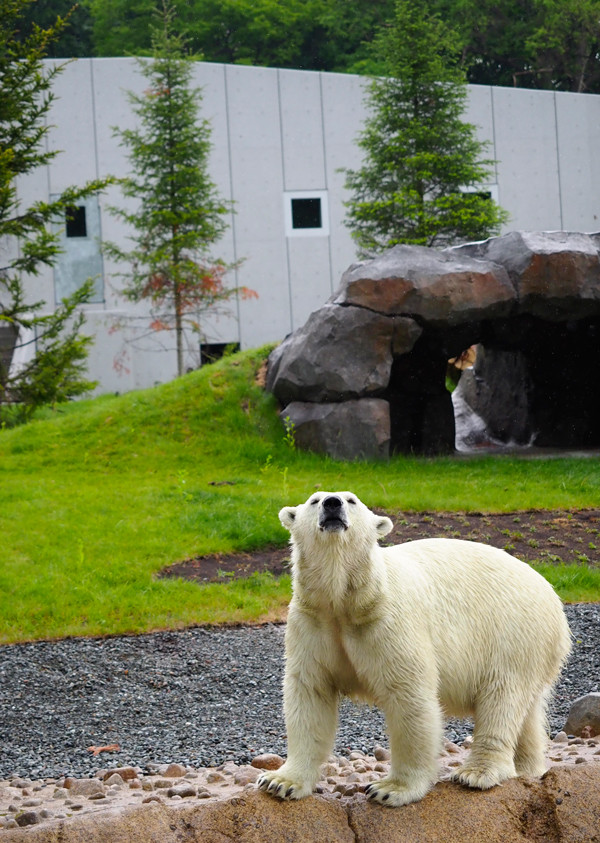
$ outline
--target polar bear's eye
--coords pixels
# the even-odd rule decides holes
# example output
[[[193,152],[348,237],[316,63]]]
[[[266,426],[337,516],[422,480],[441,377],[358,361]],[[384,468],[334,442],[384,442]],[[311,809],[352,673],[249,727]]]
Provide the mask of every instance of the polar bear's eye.
[[[319,499],[317,498],[310,500],[310,505],[313,506],[317,505],[319,501]]]
[[[347,500],[348,504],[352,505],[356,505],[357,501],[353,498],[349,497]]]

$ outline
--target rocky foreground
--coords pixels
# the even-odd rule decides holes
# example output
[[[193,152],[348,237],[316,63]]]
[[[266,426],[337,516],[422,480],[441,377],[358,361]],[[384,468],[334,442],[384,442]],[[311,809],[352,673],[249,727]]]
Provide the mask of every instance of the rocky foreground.
[[[588,841],[600,840],[600,737],[569,739],[563,731],[549,745],[548,758],[549,772],[540,780],[514,780],[484,793],[463,788],[448,781],[454,768],[461,764],[471,742],[468,738],[461,747],[447,740],[440,761],[440,784],[420,803],[395,810],[367,803],[363,790],[369,782],[385,776],[389,769],[389,751],[377,746],[372,756],[356,750],[347,757],[332,756],[324,766],[315,796],[299,803],[284,803],[256,791],[255,782],[262,769],[279,767],[284,761],[279,755],[258,755],[249,766],[227,762],[216,768],[195,769],[177,764],[166,765],[151,775],[133,767],[109,768],[88,779],[65,778],[34,781],[17,777],[0,781],[0,841],[30,841],[34,843],[120,843],[165,843],[182,839],[207,843],[226,841],[320,841],[425,841],[506,843],[513,840]]]

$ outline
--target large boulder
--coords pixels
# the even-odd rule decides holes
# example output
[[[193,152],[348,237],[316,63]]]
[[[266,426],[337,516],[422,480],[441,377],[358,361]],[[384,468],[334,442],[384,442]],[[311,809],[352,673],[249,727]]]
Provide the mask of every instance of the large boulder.
[[[332,299],[336,304],[353,305],[381,313],[412,316],[432,325],[439,324],[453,326],[469,322],[502,317],[507,315],[516,301],[516,293],[505,269],[497,264],[452,251],[441,251],[419,246],[396,245],[374,259],[354,264],[343,274],[340,287]]]
[[[600,693],[596,692],[591,692],[578,698],[572,703],[564,729],[567,734],[572,734],[577,736],[581,735],[584,730],[588,732],[588,737],[592,737],[600,734]]]
[[[411,350],[421,333],[421,328],[411,319],[397,319],[358,307],[343,307],[327,304],[319,310],[311,314],[305,325],[289,336],[271,355],[267,379],[267,389],[274,392],[283,405],[295,400],[319,402],[341,401],[382,392],[388,385],[394,353],[403,354]]]
[[[519,312],[539,317],[550,322],[583,318],[592,315],[598,315],[600,303],[600,257],[598,243],[600,236],[582,233],[561,231],[545,232],[516,231],[478,243],[464,245],[450,249],[451,253],[475,257],[500,264],[506,269],[517,292]]]
[[[329,455],[335,459],[346,460],[358,459],[375,460],[385,459],[389,456],[390,438],[390,415],[388,402],[380,399],[366,399],[336,403],[327,403],[291,402],[281,413],[282,418],[292,423],[296,443],[301,449]]]

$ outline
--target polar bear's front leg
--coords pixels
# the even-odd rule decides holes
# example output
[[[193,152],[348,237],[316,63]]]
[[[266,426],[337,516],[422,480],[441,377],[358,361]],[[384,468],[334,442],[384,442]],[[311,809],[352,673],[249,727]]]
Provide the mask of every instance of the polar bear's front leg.
[[[270,794],[285,799],[300,799],[312,793],[318,779],[321,765],[327,758],[333,746],[337,722],[337,708],[338,696],[334,689],[325,685],[310,687],[298,677],[286,675],[284,686],[284,705],[288,744],[288,759],[280,769],[263,773],[257,781],[258,788]]]

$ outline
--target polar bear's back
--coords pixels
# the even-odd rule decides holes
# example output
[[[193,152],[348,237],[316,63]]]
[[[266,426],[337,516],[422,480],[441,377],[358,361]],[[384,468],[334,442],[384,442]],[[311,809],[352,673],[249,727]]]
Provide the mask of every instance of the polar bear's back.
[[[440,538],[420,540],[382,549],[388,573],[389,593],[397,611],[399,625],[403,615],[412,618],[415,636],[425,636],[433,645],[442,686],[446,685],[449,692],[458,679],[461,687],[480,682],[490,663],[498,673],[531,670],[549,684],[553,682],[570,648],[570,633],[560,600],[548,582],[528,565],[499,549],[475,542]],[[466,675],[471,675],[471,682],[465,682]]]

